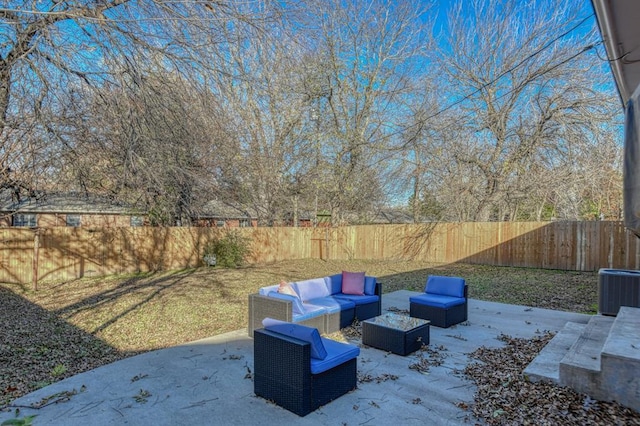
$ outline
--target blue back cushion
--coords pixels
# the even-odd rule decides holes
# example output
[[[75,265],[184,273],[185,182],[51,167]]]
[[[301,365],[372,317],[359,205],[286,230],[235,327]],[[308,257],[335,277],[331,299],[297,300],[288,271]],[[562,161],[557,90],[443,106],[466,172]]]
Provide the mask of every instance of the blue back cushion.
[[[341,293],[342,283],[342,273],[337,274],[333,275],[327,277],[329,281],[329,287],[332,295],[333,294]]]
[[[376,279],[375,277],[365,276],[365,281],[364,294],[367,295],[374,295],[375,293],[376,283]]]
[[[279,284],[274,284],[276,285],[272,285],[265,287],[263,287],[259,289],[259,294],[264,296],[268,296],[268,294],[272,291],[276,291],[277,293],[279,286]]]
[[[318,278],[297,282],[292,284],[292,286],[297,292],[302,300],[302,301],[306,301],[317,298],[329,296],[331,294],[327,283],[324,278]]]
[[[322,341],[320,334],[316,328],[308,327],[303,325],[285,322],[277,323],[270,321],[267,322],[263,321],[265,325],[265,329],[284,335],[292,337],[309,343],[311,352],[310,354],[312,358],[323,360],[327,357],[327,352]]]
[[[425,293],[444,295],[454,297],[464,297],[464,293],[465,279],[457,277],[435,276],[429,276],[425,288]]]
[[[276,298],[284,300],[291,301],[292,302],[293,314],[299,314],[297,315],[304,314],[305,310],[302,304],[302,301],[298,297],[287,294],[279,293],[276,291],[272,291],[267,295],[270,297]]]

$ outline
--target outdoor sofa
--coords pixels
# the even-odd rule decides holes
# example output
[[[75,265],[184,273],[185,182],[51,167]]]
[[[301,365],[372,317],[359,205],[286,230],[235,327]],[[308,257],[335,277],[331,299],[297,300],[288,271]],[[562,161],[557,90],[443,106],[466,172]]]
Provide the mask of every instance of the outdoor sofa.
[[[425,287],[424,293],[419,295],[410,297],[410,316],[430,320],[432,326],[447,328],[453,325],[467,320],[468,314],[468,304],[467,300],[468,288],[464,279],[459,277],[451,277],[430,275],[428,278]]]
[[[332,333],[352,324],[355,319],[362,321],[380,315],[382,292],[381,284],[375,278],[361,273],[344,272],[335,275],[289,283],[292,295],[280,293],[278,284],[260,288],[258,293],[249,295],[248,334],[252,338],[254,330],[262,327],[262,322],[265,317],[305,325],[316,328],[322,333]],[[353,282],[359,283],[354,287]]]
[[[302,417],[357,387],[357,360],[360,350],[358,346],[322,338],[317,329],[298,324],[283,322],[271,319],[264,319],[265,327],[254,330],[254,393],[258,396],[270,401]]]

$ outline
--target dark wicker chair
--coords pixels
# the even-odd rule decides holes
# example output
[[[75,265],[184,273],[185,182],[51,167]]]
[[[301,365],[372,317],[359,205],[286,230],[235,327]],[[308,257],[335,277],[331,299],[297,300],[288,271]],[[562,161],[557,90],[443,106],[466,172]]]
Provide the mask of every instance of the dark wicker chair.
[[[430,320],[432,326],[447,328],[451,326],[467,320],[468,316],[468,287],[463,278],[455,277],[429,276],[427,282],[425,289],[425,293],[414,297],[410,297],[410,316]]]
[[[357,380],[357,357],[343,363],[319,374],[311,374],[311,352],[310,343],[272,331],[264,329],[255,329],[254,334],[254,391],[256,395],[266,399],[300,416],[304,416],[322,406],[332,401],[356,388]]]

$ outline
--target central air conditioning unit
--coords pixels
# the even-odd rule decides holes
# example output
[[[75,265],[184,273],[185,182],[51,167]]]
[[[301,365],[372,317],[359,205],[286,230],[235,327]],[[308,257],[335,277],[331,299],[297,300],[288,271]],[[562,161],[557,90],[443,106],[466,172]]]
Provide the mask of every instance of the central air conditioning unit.
[[[640,271],[632,270],[604,269],[599,269],[599,275],[598,298],[598,312],[603,315],[616,316],[621,306],[640,307]]]

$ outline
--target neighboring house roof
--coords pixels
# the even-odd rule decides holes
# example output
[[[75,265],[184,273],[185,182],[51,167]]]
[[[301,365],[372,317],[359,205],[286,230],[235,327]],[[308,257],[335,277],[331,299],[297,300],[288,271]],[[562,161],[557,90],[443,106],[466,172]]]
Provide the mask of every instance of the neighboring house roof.
[[[255,210],[230,202],[226,202],[219,200],[209,200],[197,215],[196,219],[251,219],[258,220],[258,215]],[[309,220],[313,217],[311,212],[301,210],[298,213],[298,220]],[[287,212],[286,217],[290,219],[293,217],[293,212]]]
[[[197,216],[197,219],[256,219],[258,215],[248,209],[244,208],[240,206],[218,200],[211,200],[205,204],[201,211]]]
[[[372,224],[409,224],[414,222],[412,214],[405,208],[398,208],[388,207],[387,208],[383,208],[368,213],[364,215],[359,215],[351,214],[347,215],[347,220],[349,223]]]
[[[47,213],[70,214],[131,214],[132,210],[129,206],[126,206],[98,196],[75,193],[42,193],[35,197],[30,197],[22,198],[18,201],[12,197],[11,192],[5,191],[0,194],[0,212],[9,213]]]
[[[388,209],[380,209],[374,216],[371,221],[371,223],[378,224],[405,224],[414,223],[413,216],[411,213],[403,209],[386,208]]]
[[[624,106],[640,82],[640,2],[633,0],[622,1],[618,0],[591,0],[594,9],[609,61],[622,101]]]

